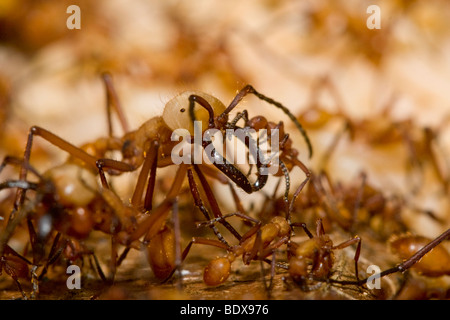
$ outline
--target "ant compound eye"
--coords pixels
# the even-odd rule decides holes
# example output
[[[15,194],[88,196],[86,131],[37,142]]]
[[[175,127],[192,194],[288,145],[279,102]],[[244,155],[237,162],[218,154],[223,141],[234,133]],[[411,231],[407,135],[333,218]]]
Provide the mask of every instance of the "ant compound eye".
[[[189,98],[190,96],[195,95],[201,97],[206,100],[212,108],[215,116],[221,114],[226,108],[222,102],[216,98],[206,93],[195,91],[186,91],[171,99],[165,106],[162,117],[167,126],[173,131],[177,129],[188,129],[192,136],[194,133],[194,125],[189,110],[190,105]],[[208,111],[197,103],[194,104],[194,113],[196,121],[201,121],[202,127],[202,131],[206,130],[208,126],[209,115]]]

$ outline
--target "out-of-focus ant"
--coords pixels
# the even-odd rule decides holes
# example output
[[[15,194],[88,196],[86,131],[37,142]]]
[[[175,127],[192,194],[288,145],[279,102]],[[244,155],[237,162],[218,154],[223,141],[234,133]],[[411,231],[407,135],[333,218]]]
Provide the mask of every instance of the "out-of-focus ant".
[[[196,205],[209,221],[213,216],[230,231],[236,238],[241,239],[240,234],[224,219],[220,219],[222,213],[205,175],[220,180],[218,173],[205,164],[179,164],[173,183],[164,200],[157,207],[153,208],[153,195],[155,187],[156,169],[173,164],[171,156],[174,147],[177,142],[172,140],[173,131],[180,128],[187,129],[191,135],[195,134],[193,120],[198,119],[209,129],[225,130],[236,123],[242,116],[238,115],[235,120],[228,122],[228,115],[246,95],[251,94],[280,109],[290,117],[304,136],[311,155],[312,149],[308,137],[299,123],[286,107],[256,91],[253,87],[247,86],[239,92],[227,108],[215,97],[199,92],[185,92],[170,100],[166,105],[162,116],[153,118],[146,122],[137,131],[128,131],[128,127],[113,87],[110,75],[104,73],[103,77],[107,90],[107,99],[109,136],[84,145],[77,147],[47,130],[33,125],[30,129],[20,174],[19,181],[27,181],[27,176],[34,137],[38,136],[71,155],[69,161],[61,166],[59,175],[53,176],[55,185],[62,184],[63,188],[56,188],[64,193],[72,188],[64,188],[64,184],[70,184],[73,179],[81,181],[68,173],[72,170],[87,172],[89,176],[98,172],[103,189],[100,193],[103,200],[113,212],[108,218],[119,219],[121,228],[113,228],[110,223],[106,225],[112,235],[112,267],[116,266],[116,251],[118,244],[127,247],[117,262],[123,260],[129,248],[141,249],[140,239],[144,236],[143,243],[147,245],[153,241],[170,242],[174,239],[171,228],[165,228],[168,214],[180,192],[184,179],[187,174],[191,191]],[[261,158],[257,162],[257,179],[252,184],[247,176],[221,156],[218,151],[212,148],[213,158],[222,160],[213,163],[224,175],[248,193],[258,191],[266,185],[267,175],[261,173],[269,164],[263,164]],[[137,170],[141,168],[131,200],[131,206],[124,205],[114,194],[109,187],[105,172],[114,175]],[[297,158],[298,152],[290,147],[288,136],[284,135],[281,139],[282,151],[282,161],[299,167],[307,174],[306,183],[309,171]],[[121,139],[113,136],[111,121],[111,108],[115,108],[125,134]],[[28,188],[18,187],[14,210],[10,216],[10,220],[14,220],[16,214],[24,204]],[[64,194],[57,205],[77,204],[86,193],[78,189],[69,195],[69,203],[64,203]],[[261,128],[269,126],[267,120],[261,125],[263,119],[245,121],[246,125]],[[201,198],[199,188],[194,176],[198,180],[212,212],[212,216]],[[123,155],[121,160],[106,158],[111,151],[118,151]],[[211,226],[221,242],[227,245],[225,240],[213,225]],[[86,209],[87,201],[77,206],[81,210]],[[203,148],[209,147],[211,142],[203,141]],[[194,111],[195,104],[199,104],[203,108]],[[84,231],[90,232],[90,225]],[[62,225],[71,226],[63,221]],[[81,187],[86,188],[85,181]],[[51,170],[52,174],[57,170]]]
[[[36,298],[39,293],[39,280],[43,278],[49,267],[63,254],[70,264],[86,255],[94,257],[96,268],[101,278],[106,281],[95,254],[84,246],[83,242],[96,227],[96,218],[89,208],[93,203],[104,200],[94,191],[95,179],[92,175],[90,180],[94,182],[89,190],[89,175],[80,176],[76,172],[77,166],[70,165],[74,170],[72,176],[68,175],[69,171],[65,170],[62,179],[59,175],[61,167],[55,167],[41,175],[29,164],[28,169],[38,178],[38,182],[32,182],[24,180],[9,180],[1,184],[1,189],[8,188],[22,188],[26,190],[34,191],[33,197],[26,199],[18,209],[13,219],[10,217],[1,235],[0,246],[0,256],[9,249],[8,243],[18,226],[25,222],[28,232],[32,258],[31,278],[33,286],[32,298]],[[12,157],[6,157],[0,166],[0,172],[7,164],[22,165],[23,160]],[[46,248],[48,243],[52,243],[51,248],[47,255]],[[40,266],[44,266],[39,276],[37,271]],[[105,202],[102,207],[106,208]]]
[[[416,170],[421,175],[427,163],[444,190],[448,190],[449,184],[448,168],[443,167],[443,163],[435,149],[439,132],[444,128],[450,118],[445,118],[438,128],[420,127],[414,123],[412,119],[394,120],[389,116],[390,109],[395,101],[395,96],[387,102],[381,112],[369,118],[353,119],[345,112],[343,101],[330,77],[324,76],[318,80],[312,91],[309,106],[297,118],[307,130],[321,129],[332,121],[344,121],[344,126],[342,131],[337,132],[334,139],[324,153],[320,164],[321,169],[325,167],[343,134],[347,132],[352,142],[358,142],[376,148],[384,148],[388,146],[399,146],[405,148],[408,159],[408,169]],[[319,95],[322,90],[328,90],[335,103],[334,112],[324,108],[319,102]]]
[[[357,246],[354,257],[355,267],[355,278],[359,280],[358,262],[361,249],[361,240],[358,235],[335,246],[330,237],[325,233],[321,219],[317,219],[316,226],[316,236],[310,232],[305,223],[293,223],[292,227],[302,227],[309,239],[299,243],[290,240],[288,253],[289,265],[289,273],[293,280],[303,286],[305,286],[307,280],[314,279],[329,279],[334,262],[334,256],[333,251],[346,248],[354,244],[358,245]]]
[[[307,279],[343,285],[353,285],[362,286],[375,279],[379,279],[388,275],[398,272],[403,273],[411,268],[415,268],[418,272],[430,277],[436,277],[450,274],[448,264],[450,256],[447,250],[438,245],[450,237],[450,228],[432,240],[416,236],[407,236],[394,239],[391,245],[393,251],[397,253],[404,261],[393,267],[363,279],[356,277],[356,280],[339,280],[327,278],[316,277],[308,272],[307,266],[304,262],[300,261],[298,269],[294,265],[290,273],[293,278],[299,277],[302,284],[305,279]],[[359,252],[357,256],[355,253],[355,267],[357,270],[357,259]],[[327,261],[318,261],[316,263],[323,263]],[[305,271],[307,276],[305,277]]]

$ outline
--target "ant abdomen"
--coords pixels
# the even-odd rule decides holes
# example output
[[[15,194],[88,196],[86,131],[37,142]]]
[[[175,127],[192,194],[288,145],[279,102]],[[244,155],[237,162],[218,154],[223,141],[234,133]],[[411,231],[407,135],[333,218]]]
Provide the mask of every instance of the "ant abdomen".
[[[426,276],[433,277],[438,277],[444,275],[450,275],[450,255],[446,249],[442,246],[436,246],[412,266],[416,271]],[[422,236],[406,234],[407,235],[395,236],[388,242],[393,253],[400,257],[402,259],[406,260],[430,242],[432,240]]]
[[[231,263],[228,257],[221,257],[213,260],[205,267],[203,275],[203,279],[205,284],[209,286],[216,286],[221,284],[225,282],[228,278],[230,274],[231,267]]]
[[[175,267],[175,237],[173,229],[167,226],[165,226],[156,236],[152,238],[147,248],[147,258],[151,268],[155,276],[159,279],[165,279],[171,274]]]

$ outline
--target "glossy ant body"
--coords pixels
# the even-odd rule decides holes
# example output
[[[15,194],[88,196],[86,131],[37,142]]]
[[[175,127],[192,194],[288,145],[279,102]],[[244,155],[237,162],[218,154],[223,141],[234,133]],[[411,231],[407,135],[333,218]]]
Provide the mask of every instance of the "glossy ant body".
[[[221,219],[225,219],[232,216],[238,216],[248,221],[255,223],[242,237],[238,244],[233,246],[227,245],[217,240],[194,237],[189,243],[184,250],[181,257],[181,262],[185,259],[193,244],[200,244],[218,247],[227,250],[227,255],[211,260],[204,270],[203,277],[204,283],[209,286],[216,286],[224,283],[228,278],[231,272],[231,265],[238,257],[242,256],[243,262],[246,265],[255,260],[264,261],[272,264],[272,270],[274,270],[275,263],[275,259],[267,259],[268,256],[273,255],[276,249],[288,242],[291,231],[289,224],[286,219],[278,216],[271,219],[269,223],[263,225],[260,221],[254,219],[241,213],[232,213],[215,219],[197,224],[200,226],[208,226],[217,222]]]
[[[289,245],[289,273],[295,282],[302,283],[308,279],[329,279],[334,262],[334,258],[333,251],[345,248],[353,244],[357,244],[357,248],[354,255],[355,269],[355,276],[359,281],[358,268],[358,264],[361,248],[361,240],[358,235],[335,246],[329,236],[325,233],[321,219],[317,219],[316,226],[316,236],[310,232],[305,223],[295,223],[291,226],[302,227],[309,239],[299,243],[291,241]]]
[[[436,246],[414,264],[411,268],[415,269],[419,273],[429,277],[439,277],[445,275],[450,275],[450,253],[442,246]],[[398,236],[393,236],[389,241],[389,246],[392,252],[403,260],[405,260],[414,255],[423,248],[427,247],[433,240],[419,235],[405,234]],[[448,229],[443,235],[448,237],[450,233]]]

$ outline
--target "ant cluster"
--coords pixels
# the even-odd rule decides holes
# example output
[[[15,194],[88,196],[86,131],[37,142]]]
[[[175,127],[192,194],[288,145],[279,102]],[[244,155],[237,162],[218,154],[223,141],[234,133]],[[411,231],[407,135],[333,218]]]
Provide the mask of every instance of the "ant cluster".
[[[262,116],[250,118],[246,109],[231,119],[230,114],[247,95],[253,95],[287,115],[303,137],[311,157],[312,145],[302,125],[305,116],[296,117],[282,104],[262,94],[249,85],[240,90],[227,107],[213,96],[200,92],[184,92],[168,102],[162,115],[149,120],[135,131],[129,129],[109,74],[103,74],[107,95],[108,135],[81,146],[76,146],[46,129],[35,126],[30,128],[23,158],[7,156],[0,166],[0,173],[7,166],[19,167],[19,177],[0,183],[0,190],[16,190],[10,198],[12,208],[7,216],[3,205],[0,241],[0,269],[14,280],[24,299],[29,298],[22,285],[22,278],[31,279],[31,298],[39,298],[40,288],[54,277],[59,263],[70,265],[87,259],[106,285],[113,285],[118,269],[131,250],[144,251],[154,276],[163,283],[175,278],[182,279],[181,268],[194,243],[224,249],[224,255],[211,260],[204,268],[203,277],[205,286],[217,286],[225,283],[233,271],[232,264],[241,256],[244,266],[258,261],[263,272],[265,262],[271,266],[270,283],[263,282],[270,297],[275,275],[279,271],[286,275],[285,281],[296,285],[303,290],[313,290],[324,283],[366,287],[367,278],[361,278],[358,268],[359,256],[363,254],[362,238],[355,233],[363,226],[371,228],[382,239],[393,233],[403,234],[405,228],[399,215],[403,202],[385,197],[383,192],[369,185],[364,174],[360,187],[349,187],[334,183],[326,172],[315,174],[302,162],[282,121],[275,123]],[[236,188],[248,193],[264,193],[269,175],[262,173],[274,163],[256,156],[256,174],[251,166],[247,173],[231,162],[209,141],[202,144],[218,162],[173,164],[171,155],[177,142],[170,138],[176,129],[183,128],[194,136],[194,121],[200,119],[205,128],[224,132],[228,129],[251,129],[257,132],[278,130],[278,170],[271,174],[285,184],[285,193],[268,196],[260,212],[253,214],[245,211]],[[448,230],[433,240],[411,235],[398,237],[391,243],[405,261],[377,275],[381,277],[413,267],[429,277],[450,274],[448,252],[437,246],[450,235]],[[36,135],[67,153],[67,161],[42,173],[33,167],[31,156]],[[179,216],[183,203],[193,204],[205,220],[191,224],[210,229],[212,238],[193,233],[185,249],[181,251],[182,231]],[[354,257],[354,280],[335,280],[335,251],[356,245]],[[104,273],[95,249],[85,244],[95,235],[110,242],[109,273]],[[121,199],[112,182],[115,176],[137,171],[133,192],[128,199]],[[217,182],[229,186],[237,211],[224,213],[212,184]],[[158,168],[174,166],[175,174],[164,195],[158,195]],[[335,245],[326,230],[340,227],[350,238]],[[290,173],[297,167],[306,176],[292,194]],[[115,111],[125,134],[121,137],[114,135],[111,116]],[[15,248],[15,236],[25,243],[22,252]],[[228,221],[232,216],[241,220],[243,226],[237,227]],[[310,215],[316,224],[314,235],[308,228]],[[308,238],[300,241],[294,231],[299,228]],[[113,152],[121,154],[120,161],[110,156]],[[250,139],[244,139],[243,144],[249,149]]]

